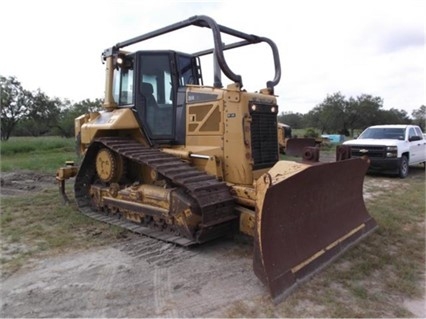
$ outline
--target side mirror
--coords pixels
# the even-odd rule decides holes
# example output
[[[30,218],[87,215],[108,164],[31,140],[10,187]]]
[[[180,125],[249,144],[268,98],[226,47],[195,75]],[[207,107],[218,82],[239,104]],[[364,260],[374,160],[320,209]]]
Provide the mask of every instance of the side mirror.
[[[409,139],[410,142],[414,141],[418,141],[423,139],[422,138],[421,136],[411,136]]]

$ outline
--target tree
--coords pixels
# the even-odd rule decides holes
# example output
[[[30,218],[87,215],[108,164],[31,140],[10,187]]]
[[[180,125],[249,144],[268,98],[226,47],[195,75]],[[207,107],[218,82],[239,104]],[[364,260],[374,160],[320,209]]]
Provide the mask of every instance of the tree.
[[[51,132],[53,128],[57,126],[59,121],[60,109],[62,103],[59,98],[54,98],[52,99],[39,89],[33,94],[33,102],[31,105],[31,109],[26,119],[22,120],[19,126],[21,131],[20,133],[24,135],[38,136],[47,134]]]
[[[337,133],[346,130],[345,118],[344,116],[347,103],[344,96],[339,92],[338,92],[331,95],[327,95],[326,99],[307,114],[307,121],[308,125],[317,128],[321,131],[321,134],[328,133]]]
[[[339,92],[327,96],[326,99],[312,110],[305,116],[305,125],[314,127],[320,130],[322,135],[324,132],[342,134],[348,136],[353,134],[355,129],[362,130],[370,125],[379,124],[382,118],[383,114],[388,114],[382,112],[383,100],[379,97],[374,97],[370,95],[364,94],[355,98],[351,97],[347,99]],[[393,115],[398,116],[402,121],[404,113],[393,111]]]
[[[345,111],[346,124],[348,128],[350,131],[350,136],[354,136],[354,130],[358,128],[360,124],[361,120],[361,113],[360,113],[358,100],[352,97],[350,97],[347,103]]]
[[[31,92],[24,90],[20,82],[14,77],[7,77],[0,76],[0,99],[1,121],[1,127],[0,131],[1,135],[1,140],[7,141],[18,122],[28,116],[31,110],[32,102],[32,96]]]
[[[413,123],[420,126],[421,127],[423,132],[425,132],[426,126],[426,106],[424,105],[422,105],[419,109],[415,110],[412,111]]]
[[[286,124],[292,127],[293,128],[298,129],[303,127],[303,114],[299,113],[287,112],[282,112],[278,117],[278,121],[281,123]]]
[[[97,98],[99,99],[90,100],[92,99],[86,99],[76,103],[72,104],[71,108],[76,114],[80,115],[91,112],[96,112],[102,109],[102,99]]]
[[[377,124],[381,124],[380,121],[380,111],[383,106],[383,99],[379,97],[374,97],[371,95],[366,94],[362,94],[356,98],[356,109],[359,114],[359,119],[354,123],[354,127],[351,129],[360,129],[362,130],[369,126]]]
[[[407,112],[404,110],[400,110],[393,108],[389,109],[391,110],[381,110],[378,117],[379,117],[379,122],[382,124],[410,124],[413,122],[412,121],[408,116]]]
[[[60,135],[66,137],[70,137],[74,136],[74,119],[81,115],[92,112],[98,111],[102,109],[102,99],[89,100],[91,99],[86,99],[79,102],[73,104],[68,100],[64,100],[62,103],[62,107],[56,129]]]

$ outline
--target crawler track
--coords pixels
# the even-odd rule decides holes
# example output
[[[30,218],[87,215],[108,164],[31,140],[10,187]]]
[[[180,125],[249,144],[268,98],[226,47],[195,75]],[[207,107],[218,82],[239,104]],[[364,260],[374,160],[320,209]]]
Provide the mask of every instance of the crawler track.
[[[196,169],[187,163],[172,155],[162,152],[158,149],[146,147],[131,139],[126,138],[104,137],[94,141],[87,151],[76,178],[74,189],[77,203],[81,212],[94,219],[128,229],[130,231],[180,245],[187,246],[207,241],[225,235],[233,230],[237,216],[234,211],[234,201],[226,184],[217,180],[216,178]],[[89,191],[92,184],[98,183],[95,165],[95,159],[97,152],[103,147],[107,147],[126,159],[142,165],[146,165],[154,169],[165,178],[172,186],[184,189],[198,204],[202,222],[194,238],[181,237],[169,232],[166,232],[129,221],[116,215],[110,215],[93,208]]]

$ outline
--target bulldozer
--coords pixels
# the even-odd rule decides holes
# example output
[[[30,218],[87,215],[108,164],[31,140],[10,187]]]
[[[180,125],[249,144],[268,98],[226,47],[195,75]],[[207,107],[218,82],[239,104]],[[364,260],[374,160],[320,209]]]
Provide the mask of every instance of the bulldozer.
[[[375,229],[377,225],[367,210],[363,198],[363,182],[369,163],[362,158],[353,159],[340,156],[339,161],[319,162],[314,150],[306,150],[301,162],[279,160],[277,125],[278,104],[274,89],[281,79],[281,66],[278,48],[270,38],[245,33],[219,24],[209,16],[199,15],[118,43],[102,52],[102,58],[106,71],[103,110],[84,114],[75,119],[75,138],[80,159],[78,164],[70,162],[57,170],[56,177],[61,195],[65,202],[69,201],[65,184],[68,179],[74,179],[73,192],[77,206],[82,213],[97,220],[119,226],[140,234],[182,246],[199,245],[218,238],[235,234],[244,234],[253,240],[253,272],[267,288],[273,301],[278,302],[286,297],[301,283]],[[273,78],[256,92],[247,92],[243,87],[242,76],[232,72],[223,52],[262,43],[270,47],[273,64]],[[212,46],[194,53],[187,53],[171,50],[141,50],[130,52],[123,49],[186,27],[200,27],[212,36]],[[213,80],[205,85],[200,62],[203,56],[213,57]],[[221,39],[224,34],[234,39],[227,44]],[[227,77],[229,84],[223,86],[222,75]]]
[[[288,156],[302,157],[304,153],[306,147],[313,147],[317,146],[320,142],[313,138],[306,137],[300,138],[296,136],[292,136],[292,128],[287,124],[282,123],[278,122],[277,125],[277,129],[279,149],[280,153],[290,155]]]
[[[287,142],[292,136],[292,130],[290,126],[286,124],[278,122],[277,125],[278,142],[279,146],[279,150],[281,154],[285,154],[286,150]]]

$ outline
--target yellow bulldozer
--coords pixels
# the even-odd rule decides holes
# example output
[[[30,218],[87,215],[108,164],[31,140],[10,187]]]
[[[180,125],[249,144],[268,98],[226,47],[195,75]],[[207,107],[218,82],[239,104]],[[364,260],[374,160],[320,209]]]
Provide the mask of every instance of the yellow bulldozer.
[[[303,157],[304,153],[306,147],[314,147],[321,142],[313,138],[305,137],[301,138],[292,135],[292,129],[289,125],[282,123],[278,122],[277,125],[278,142],[279,146],[279,150],[281,154],[286,154],[290,156]]]
[[[188,19],[116,44],[103,52],[102,56],[106,69],[105,96],[102,111],[82,115],[75,119],[75,136],[81,160],[77,165],[70,163],[58,169],[56,176],[62,196],[67,202],[65,181],[74,177],[74,198],[81,212],[97,220],[126,228],[134,232],[183,246],[197,245],[224,236],[240,232],[253,237],[253,266],[255,274],[266,286],[275,302],[283,299],[301,282],[376,228],[377,224],[367,211],[362,194],[364,176],[369,162],[359,158],[322,163],[309,155],[302,162],[280,161],[277,127],[278,104],[273,88],[280,82],[281,68],[278,49],[274,42],[268,38],[245,33],[219,24],[209,16],[194,16]],[[224,51],[261,43],[270,46],[275,76],[256,92],[248,92],[243,89],[242,77],[231,70],[224,56]],[[212,37],[212,47],[192,54],[170,50],[125,52],[125,47],[146,41],[189,26],[205,28]],[[213,84],[204,84],[200,57],[207,55],[213,57]],[[223,33],[237,41],[223,44]],[[231,82],[224,87],[221,82],[223,74]]]

